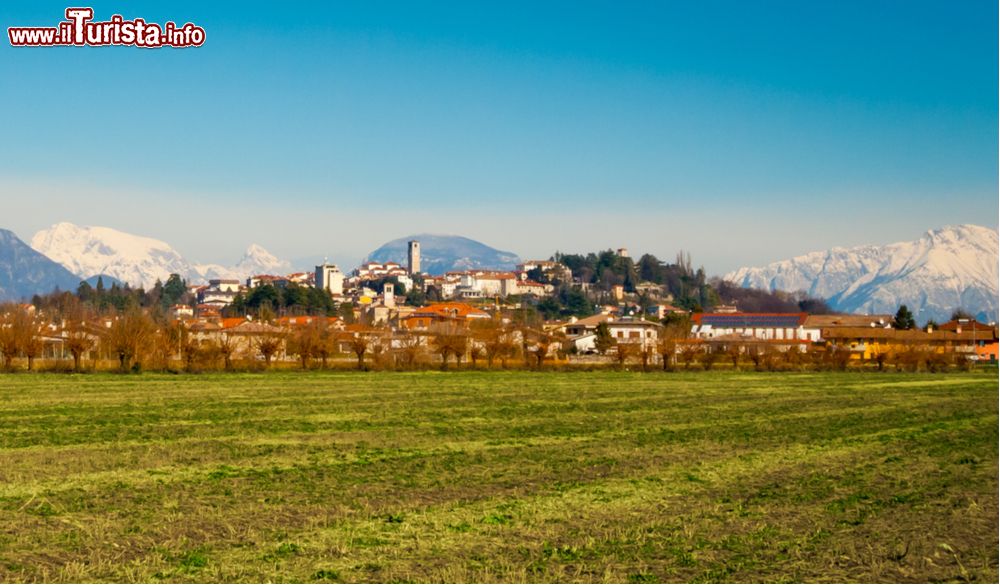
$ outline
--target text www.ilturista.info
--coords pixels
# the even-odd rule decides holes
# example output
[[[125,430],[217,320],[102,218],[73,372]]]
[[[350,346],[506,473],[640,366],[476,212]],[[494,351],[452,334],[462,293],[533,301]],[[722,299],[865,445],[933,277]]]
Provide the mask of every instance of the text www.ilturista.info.
[[[162,25],[146,22],[140,18],[126,20],[120,15],[114,14],[109,21],[93,22],[93,8],[66,8],[66,19],[53,27],[8,27],[8,36],[12,46],[130,46],[149,48],[172,47],[179,48],[201,46],[205,41],[206,35],[204,29],[191,23],[178,26],[171,21]]]

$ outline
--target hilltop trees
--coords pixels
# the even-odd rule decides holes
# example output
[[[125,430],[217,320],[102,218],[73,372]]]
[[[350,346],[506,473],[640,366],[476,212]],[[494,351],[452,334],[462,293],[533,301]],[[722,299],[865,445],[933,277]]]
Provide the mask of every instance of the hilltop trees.
[[[331,297],[323,291],[314,287],[301,285],[292,282],[282,287],[266,284],[262,284],[247,291],[238,293],[230,306],[224,310],[225,314],[234,316],[265,313],[274,315],[295,314],[330,316],[337,316],[338,307]]]

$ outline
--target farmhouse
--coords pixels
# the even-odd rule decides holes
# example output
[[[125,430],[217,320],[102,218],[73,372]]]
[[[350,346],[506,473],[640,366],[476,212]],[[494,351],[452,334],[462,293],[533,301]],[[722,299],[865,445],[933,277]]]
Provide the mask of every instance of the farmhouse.
[[[919,349],[935,353],[953,352],[967,356],[982,355],[986,359],[996,360],[997,328],[986,326],[986,330],[978,330],[974,332],[969,330],[953,331],[898,330],[891,328],[875,328],[867,327],[822,329],[822,337],[827,344],[850,349],[854,358],[870,360],[881,354],[896,353],[914,349]],[[989,350],[980,353],[979,348],[987,348],[993,346],[992,354]]]

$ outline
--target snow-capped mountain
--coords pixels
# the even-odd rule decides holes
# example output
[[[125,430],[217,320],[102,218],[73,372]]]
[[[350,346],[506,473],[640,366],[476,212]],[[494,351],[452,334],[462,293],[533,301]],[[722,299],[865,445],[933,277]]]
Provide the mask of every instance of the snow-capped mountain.
[[[282,275],[286,274],[292,270],[290,262],[280,259],[262,247],[256,244],[251,244],[247,249],[241,259],[232,269],[237,273],[245,277],[254,274],[269,274]]]
[[[292,271],[291,263],[280,259],[262,247],[256,244],[251,244],[247,249],[239,262],[231,267],[226,267],[216,264],[200,264],[193,267],[202,279],[208,280],[215,279],[237,279],[242,280],[251,275],[264,274],[284,275]]]
[[[998,234],[996,230],[974,225],[959,225],[928,231],[917,240],[880,246],[871,245],[815,252],[760,267],[745,267],[725,275],[724,279],[742,286],[774,290],[801,291],[826,299],[835,310],[858,313],[891,313],[905,303],[919,319],[947,320],[955,308],[963,308],[986,320],[995,321],[1000,307],[998,300]]]
[[[173,273],[179,274],[189,282],[196,283],[215,278],[230,278],[243,279],[252,274],[276,272],[282,274],[290,270],[290,264],[280,260],[255,243],[250,246],[239,263],[231,267],[214,264],[197,264],[189,261],[165,242],[152,238],[135,235],[104,227],[85,227],[63,221],[35,234],[31,241],[31,247],[83,278],[103,274],[135,286],[152,287],[157,280],[164,281]]]

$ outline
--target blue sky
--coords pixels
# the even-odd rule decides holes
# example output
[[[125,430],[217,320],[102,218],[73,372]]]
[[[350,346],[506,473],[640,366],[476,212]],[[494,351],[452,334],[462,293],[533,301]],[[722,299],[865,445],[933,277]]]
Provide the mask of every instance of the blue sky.
[[[0,224],[25,238],[57,221],[112,227],[164,239],[194,260],[233,263],[249,242],[258,242],[284,258],[327,256],[351,263],[386,240],[417,232],[459,233],[528,257],[624,246],[670,258],[682,247],[714,273],[827,247],[914,239],[927,229],[963,222],[998,227],[997,3],[846,2],[536,3],[490,2],[417,3],[91,2],[98,20],[117,12],[152,22],[193,22],[205,28],[208,42],[194,49],[80,48],[14,48],[0,42],[0,105],[6,113],[0,150],[0,191],[8,209]],[[68,4],[41,1],[0,3],[1,26],[53,26]]]

